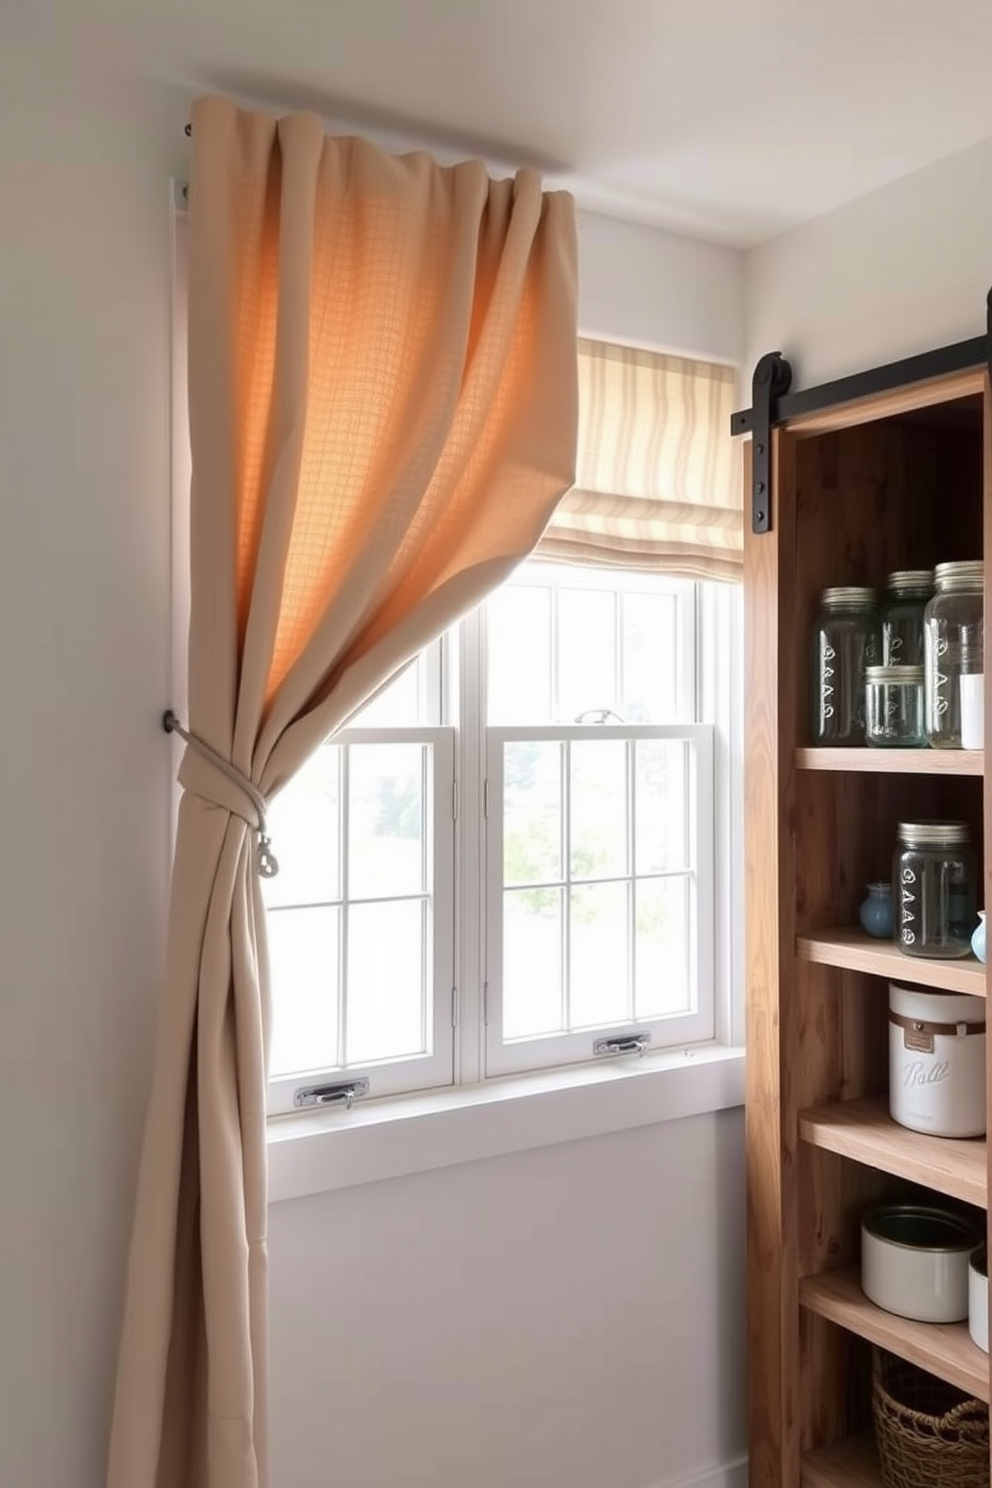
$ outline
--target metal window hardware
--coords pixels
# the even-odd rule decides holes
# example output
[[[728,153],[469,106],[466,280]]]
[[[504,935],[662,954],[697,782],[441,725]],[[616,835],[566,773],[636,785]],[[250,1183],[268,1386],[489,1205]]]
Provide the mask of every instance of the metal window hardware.
[[[621,716],[609,708],[592,708],[586,710],[575,717],[574,722],[579,725],[589,722],[599,725],[605,724],[610,718],[623,725],[624,721]]]
[[[369,1091],[369,1078],[361,1078],[350,1081],[300,1088],[294,1092],[293,1101],[294,1107],[301,1109],[342,1105],[350,1109],[354,1100],[367,1095]]]
[[[607,1057],[630,1054],[643,1055],[650,1042],[650,1034],[644,1030],[630,1034],[611,1035],[595,1039],[593,1046],[593,1052],[595,1057]]]

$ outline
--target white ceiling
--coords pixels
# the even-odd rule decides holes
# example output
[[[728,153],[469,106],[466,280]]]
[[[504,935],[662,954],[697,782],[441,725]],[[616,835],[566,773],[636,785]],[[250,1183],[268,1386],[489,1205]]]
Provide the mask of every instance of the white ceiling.
[[[38,41],[121,68],[287,107],[305,106],[379,135],[406,134],[441,151],[478,152],[497,164],[533,163],[592,209],[735,245],[752,243],[992,135],[992,3],[988,0],[661,0],[0,0],[0,39]]]

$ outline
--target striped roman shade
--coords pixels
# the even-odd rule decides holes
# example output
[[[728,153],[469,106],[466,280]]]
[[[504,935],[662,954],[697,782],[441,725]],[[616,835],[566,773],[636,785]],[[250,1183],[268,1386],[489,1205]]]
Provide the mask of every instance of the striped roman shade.
[[[534,556],[544,559],[651,570],[700,579],[740,580],[742,572],[742,480],[739,450],[729,431],[737,375],[730,367],[582,339],[578,340],[579,420],[576,484],[557,507]]]

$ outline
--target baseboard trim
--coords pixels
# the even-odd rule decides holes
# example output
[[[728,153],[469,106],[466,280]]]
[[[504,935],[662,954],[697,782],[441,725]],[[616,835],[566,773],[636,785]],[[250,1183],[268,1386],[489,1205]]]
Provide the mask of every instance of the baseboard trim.
[[[656,1485],[656,1488],[747,1488],[747,1456],[739,1456],[727,1462],[709,1467],[691,1475]]]

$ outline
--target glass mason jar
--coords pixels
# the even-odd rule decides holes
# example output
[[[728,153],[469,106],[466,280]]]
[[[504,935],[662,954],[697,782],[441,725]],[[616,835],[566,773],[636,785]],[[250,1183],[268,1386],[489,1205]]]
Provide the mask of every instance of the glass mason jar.
[[[912,666],[924,666],[924,609],[933,592],[933,573],[929,570],[903,570],[889,574],[881,612],[881,664],[887,666],[901,665]]]
[[[961,748],[971,750],[982,750],[984,746],[984,664],[983,643],[965,639],[961,646],[959,689],[961,717]]]
[[[924,684],[924,668],[920,666],[898,665],[866,667],[866,742],[871,747],[918,747],[925,744],[923,696]]]
[[[966,823],[930,821],[898,824],[898,840],[893,859],[894,941],[906,955],[935,958],[959,958],[969,954],[976,921],[976,858],[970,844],[970,829]]]
[[[865,743],[865,668],[878,662],[880,646],[879,625],[875,591],[867,587],[837,587],[824,590],[812,633],[811,682],[811,743],[855,746]]]
[[[939,564],[935,572],[936,591],[926,607],[924,615],[925,669],[925,723],[928,742],[935,748],[961,748],[960,682],[963,650],[979,651],[983,642],[983,592],[984,564],[980,561]]]

